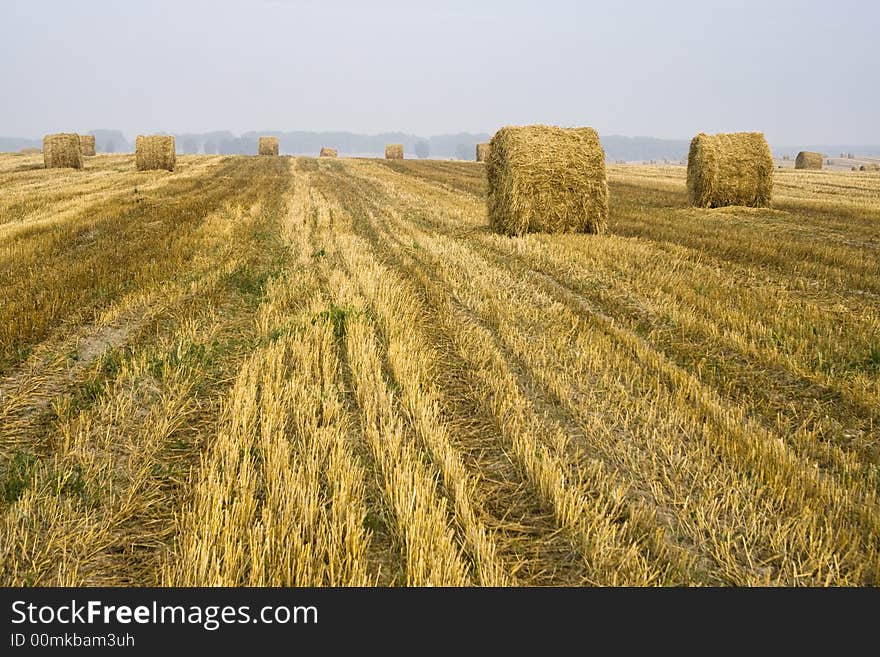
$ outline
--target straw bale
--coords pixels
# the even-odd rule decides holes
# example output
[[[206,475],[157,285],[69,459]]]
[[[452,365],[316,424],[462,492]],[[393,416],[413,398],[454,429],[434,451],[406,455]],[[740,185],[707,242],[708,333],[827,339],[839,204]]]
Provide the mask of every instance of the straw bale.
[[[43,147],[44,163],[46,168],[68,168],[83,169],[83,161],[82,146],[78,135],[74,133],[59,133],[45,136],[43,140]]]
[[[697,207],[711,208],[736,205],[754,207],[768,207],[772,194],[774,164],[770,149],[762,133],[755,132],[708,134],[700,133],[693,138],[690,147],[687,174],[687,187],[691,204]]]
[[[264,137],[259,137],[258,151],[259,155],[274,156],[279,156],[279,142],[277,137],[270,137],[266,136]]]
[[[596,131],[591,128],[576,128],[570,129],[541,125],[501,128],[491,140],[486,166],[489,192],[487,204],[490,221],[495,229],[507,235],[521,235],[532,232],[560,233],[565,232],[602,233],[606,230],[608,214],[608,190],[605,165],[605,155]]]
[[[404,150],[402,144],[387,144],[385,151],[385,159],[404,159]]]
[[[175,140],[173,136],[159,135],[145,136],[139,134],[136,138],[136,166],[138,170],[156,170],[161,169],[173,171],[176,165]]]

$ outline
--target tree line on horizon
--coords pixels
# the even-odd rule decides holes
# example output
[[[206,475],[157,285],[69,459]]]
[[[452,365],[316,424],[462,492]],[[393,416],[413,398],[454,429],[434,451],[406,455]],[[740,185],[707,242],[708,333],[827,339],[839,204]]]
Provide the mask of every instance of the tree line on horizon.
[[[425,137],[401,133],[384,133],[376,135],[365,135],[348,132],[309,132],[251,131],[238,135],[228,131],[212,131],[201,133],[174,133],[177,152],[183,154],[256,154],[259,136],[275,136],[279,138],[280,153],[296,155],[317,155],[323,146],[337,148],[341,155],[383,156],[386,143],[402,143],[407,158],[428,158],[474,160],[476,144],[491,140],[489,133],[463,133]],[[690,140],[606,135],[600,137],[608,161],[682,161],[686,159]],[[800,150],[817,151],[828,157],[836,157],[838,153],[854,153],[858,156],[880,156],[880,146],[848,145],[808,145],[773,147],[775,157],[794,157]],[[121,130],[98,129],[87,132],[95,137],[97,152],[120,153],[133,152],[134,145]],[[24,148],[41,148],[41,141],[36,139],[0,137],[0,152],[16,152]]]

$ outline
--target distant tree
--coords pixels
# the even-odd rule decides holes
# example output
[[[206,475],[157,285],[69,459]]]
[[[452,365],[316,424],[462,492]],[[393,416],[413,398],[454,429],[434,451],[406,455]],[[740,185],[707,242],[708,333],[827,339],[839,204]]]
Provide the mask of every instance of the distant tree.
[[[236,138],[220,140],[219,151],[222,154],[242,154],[242,148],[241,139]]]
[[[105,146],[103,150],[108,153],[114,153],[116,152],[116,148],[114,140],[110,139],[105,143]]]
[[[461,160],[468,160],[472,159],[472,152],[475,147],[462,143],[457,143],[455,150],[455,155],[456,159]]]
[[[423,159],[428,158],[430,154],[430,148],[428,143],[424,140],[416,141],[415,148],[415,153],[418,158]]]
[[[186,138],[182,140],[182,152],[188,154],[193,154],[198,153],[198,144],[194,138]]]
[[[239,152],[243,154],[256,154],[258,150],[259,137],[255,136],[239,137]]]
[[[217,147],[215,143],[211,140],[207,140],[204,144],[204,154],[217,154]]]

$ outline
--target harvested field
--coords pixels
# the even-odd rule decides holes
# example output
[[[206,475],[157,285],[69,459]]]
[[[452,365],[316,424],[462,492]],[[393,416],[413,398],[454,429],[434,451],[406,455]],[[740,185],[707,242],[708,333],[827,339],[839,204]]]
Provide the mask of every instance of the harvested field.
[[[0,155],[0,484],[0,583],[7,585],[392,585],[880,585],[880,177],[875,173],[775,170],[772,208],[692,208],[682,167],[608,166],[608,227],[604,235],[530,233],[514,239],[495,233],[486,214],[486,168],[482,163],[318,158],[179,156],[173,177],[134,170],[134,156],[100,155],[82,171],[45,170],[36,155]]]

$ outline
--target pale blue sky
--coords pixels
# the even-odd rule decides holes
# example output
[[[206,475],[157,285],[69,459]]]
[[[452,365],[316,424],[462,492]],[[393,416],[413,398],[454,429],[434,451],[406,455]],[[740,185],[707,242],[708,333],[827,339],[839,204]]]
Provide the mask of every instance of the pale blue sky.
[[[311,0],[125,1],[0,0],[0,136],[38,137],[53,131],[117,128],[126,132],[234,130],[345,130],[367,133],[399,130],[424,135],[463,131],[492,132],[504,124],[592,125],[602,133],[688,139],[697,131],[763,130],[772,144],[880,143],[880,3],[871,1],[744,1],[520,2],[513,0],[431,2],[323,2]]]

